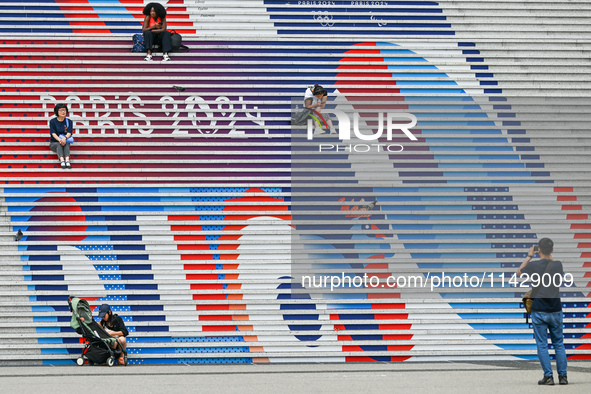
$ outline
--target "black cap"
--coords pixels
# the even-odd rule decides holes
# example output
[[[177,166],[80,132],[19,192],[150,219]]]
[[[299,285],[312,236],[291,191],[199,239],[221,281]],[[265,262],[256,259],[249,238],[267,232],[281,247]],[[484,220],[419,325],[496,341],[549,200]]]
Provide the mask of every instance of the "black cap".
[[[99,313],[98,317],[102,319],[110,310],[110,308],[108,304],[102,304],[99,309]]]

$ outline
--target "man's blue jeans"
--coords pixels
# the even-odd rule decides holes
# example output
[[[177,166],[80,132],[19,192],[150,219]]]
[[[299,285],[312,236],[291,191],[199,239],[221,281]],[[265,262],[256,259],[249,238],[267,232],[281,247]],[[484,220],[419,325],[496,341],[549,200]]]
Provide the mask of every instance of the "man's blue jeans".
[[[544,376],[553,376],[550,358],[548,350],[548,332],[549,330],[552,343],[554,347],[558,374],[563,375],[567,375],[567,361],[565,349],[563,341],[563,316],[562,311],[558,312],[537,312],[531,312],[534,334],[537,346],[538,357],[544,372]]]

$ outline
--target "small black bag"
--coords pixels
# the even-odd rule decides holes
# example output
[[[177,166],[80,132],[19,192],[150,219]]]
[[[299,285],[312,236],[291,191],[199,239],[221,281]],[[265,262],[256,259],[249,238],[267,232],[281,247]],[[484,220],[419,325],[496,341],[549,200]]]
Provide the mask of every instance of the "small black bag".
[[[188,52],[189,50],[188,46],[182,45],[182,37],[180,34],[173,30],[172,32],[171,30],[171,44],[172,52]]]
[[[108,350],[95,346],[91,345],[88,349],[84,354],[90,362],[97,364],[101,364],[105,363],[110,356],[110,352]]]

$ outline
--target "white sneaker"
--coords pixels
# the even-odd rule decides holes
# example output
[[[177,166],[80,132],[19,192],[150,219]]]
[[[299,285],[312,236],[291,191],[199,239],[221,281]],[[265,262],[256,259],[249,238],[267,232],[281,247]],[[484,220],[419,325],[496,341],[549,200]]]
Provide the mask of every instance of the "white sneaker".
[[[153,61],[152,55],[150,54],[149,54],[143,59],[146,61]]]
[[[169,61],[171,60],[169,56],[167,55],[169,54],[164,54],[162,60],[163,61]]]
[[[337,132],[334,126],[330,128],[330,134],[337,134]]]

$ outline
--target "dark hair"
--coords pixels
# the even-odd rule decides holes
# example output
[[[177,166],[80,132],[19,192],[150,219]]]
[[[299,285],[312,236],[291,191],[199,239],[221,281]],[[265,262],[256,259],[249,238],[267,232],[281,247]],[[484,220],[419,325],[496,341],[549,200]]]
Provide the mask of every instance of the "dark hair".
[[[154,8],[156,15],[162,19],[166,17],[167,13],[164,7],[159,3],[158,3],[153,2],[146,5],[143,11],[143,14],[147,16],[150,15],[151,9]]]
[[[539,242],[538,241],[539,251],[545,255],[550,255],[553,251],[553,245],[554,245],[553,241],[549,238],[542,238]]]
[[[312,92],[314,96],[318,95],[319,94],[325,95],[327,92],[325,88],[318,84],[315,84],[312,88]]]
[[[70,113],[69,112],[67,105],[62,103],[59,103],[55,105],[54,109],[54,113],[57,117],[60,109],[65,108],[66,110],[66,114]]]

